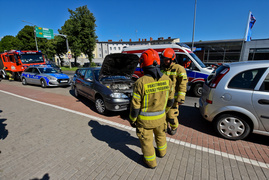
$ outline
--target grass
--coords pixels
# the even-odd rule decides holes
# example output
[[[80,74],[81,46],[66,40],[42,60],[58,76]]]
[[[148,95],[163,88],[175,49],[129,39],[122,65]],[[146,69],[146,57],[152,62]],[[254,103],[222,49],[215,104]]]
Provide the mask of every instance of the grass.
[[[77,67],[71,67],[71,68],[68,66],[63,66],[61,67],[62,71],[75,71],[79,68]]]

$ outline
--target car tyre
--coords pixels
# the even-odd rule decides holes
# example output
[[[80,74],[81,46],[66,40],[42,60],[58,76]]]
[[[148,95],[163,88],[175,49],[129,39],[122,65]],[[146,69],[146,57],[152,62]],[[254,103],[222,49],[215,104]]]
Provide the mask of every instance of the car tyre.
[[[42,88],[46,88],[47,86],[46,82],[43,78],[41,81],[41,86]]]
[[[194,85],[193,90],[193,94],[197,97],[201,97],[203,89],[203,84],[199,83],[198,83]]]
[[[238,140],[243,139],[249,135],[251,129],[249,124],[241,117],[236,115],[230,114],[224,114],[220,116],[214,121],[214,127],[216,131],[221,137],[231,140]]]
[[[23,86],[24,85],[27,85],[26,77],[25,79],[23,76],[22,81]]]
[[[97,97],[95,101],[95,106],[98,113],[103,114],[103,115],[107,113],[107,109],[106,109],[104,100],[100,97]]]

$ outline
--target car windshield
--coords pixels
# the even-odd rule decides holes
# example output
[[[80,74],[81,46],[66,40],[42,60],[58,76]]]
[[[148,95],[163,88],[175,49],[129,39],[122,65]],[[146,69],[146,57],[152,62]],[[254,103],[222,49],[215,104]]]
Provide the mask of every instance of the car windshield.
[[[98,82],[99,78],[100,69],[92,71],[94,72],[94,73],[95,78]]]
[[[24,54],[22,55],[21,56],[21,61],[23,64],[36,63],[40,63],[44,62],[44,60],[42,54]]]
[[[39,71],[42,73],[58,73],[58,71],[53,68],[39,68]]]
[[[190,53],[190,54],[193,58],[202,68],[206,68],[206,67],[203,63],[194,53]]]

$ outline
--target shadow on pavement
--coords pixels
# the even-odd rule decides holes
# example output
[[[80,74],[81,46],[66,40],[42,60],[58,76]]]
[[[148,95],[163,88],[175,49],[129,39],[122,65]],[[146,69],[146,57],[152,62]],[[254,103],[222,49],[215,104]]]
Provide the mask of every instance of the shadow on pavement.
[[[48,173],[46,173],[41,179],[37,178],[31,179],[29,180],[49,180],[50,178]]]
[[[145,167],[146,167],[142,160],[141,155],[139,154],[135,151],[129,148],[127,145],[132,145],[136,146],[140,148],[140,143],[138,139],[130,135],[130,133],[118,129],[107,125],[102,125],[98,122],[94,120],[90,120],[88,124],[91,128],[92,126],[91,132],[93,136],[94,137],[99,140],[105,142],[112,148],[116,150],[118,150],[126,156],[135,162]]]
[[[0,141],[1,139],[4,140],[6,138],[8,134],[8,130],[5,128],[7,124],[2,123],[8,119],[0,119]],[[3,110],[0,110],[0,114],[2,111]]]
[[[204,133],[209,135],[216,136],[218,135],[214,132],[214,131],[213,127],[211,123],[203,119],[198,109],[194,107],[187,106],[181,105],[179,108],[179,124]]]
[[[76,97],[74,93],[74,90],[69,90],[69,92],[73,97],[77,98],[77,102],[81,102],[88,107],[93,111],[97,113],[98,113],[95,107],[95,106],[94,102],[93,102],[85,97],[82,96]],[[129,116],[129,110],[125,111],[117,111],[119,112],[115,111],[116,112],[112,111],[108,111],[110,112],[104,116],[110,117],[119,116],[123,119],[127,119],[125,118]]]
[[[210,122],[205,120],[201,115],[198,108],[187,106],[182,105],[179,109],[180,114],[179,117],[179,124],[193,129],[197,131],[202,132],[209,135],[219,137],[217,133],[214,130],[213,123]],[[256,134],[251,133],[247,138],[243,139],[243,141],[246,141],[259,144],[265,145],[269,146],[269,136],[267,136]]]

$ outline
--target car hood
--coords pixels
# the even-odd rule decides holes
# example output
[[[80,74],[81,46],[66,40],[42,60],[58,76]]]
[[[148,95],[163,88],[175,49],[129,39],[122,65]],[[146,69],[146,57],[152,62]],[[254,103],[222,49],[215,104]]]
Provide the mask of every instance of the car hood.
[[[101,77],[112,76],[126,76],[131,77],[133,74],[136,68],[139,61],[139,57],[137,55],[133,54],[125,54],[118,53],[114,54],[111,54],[106,56],[103,62],[100,72],[99,79],[103,78]]]
[[[68,79],[69,78],[68,75],[59,73],[48,73],[44,75],[47,76],[52,76],[58,79]]]

